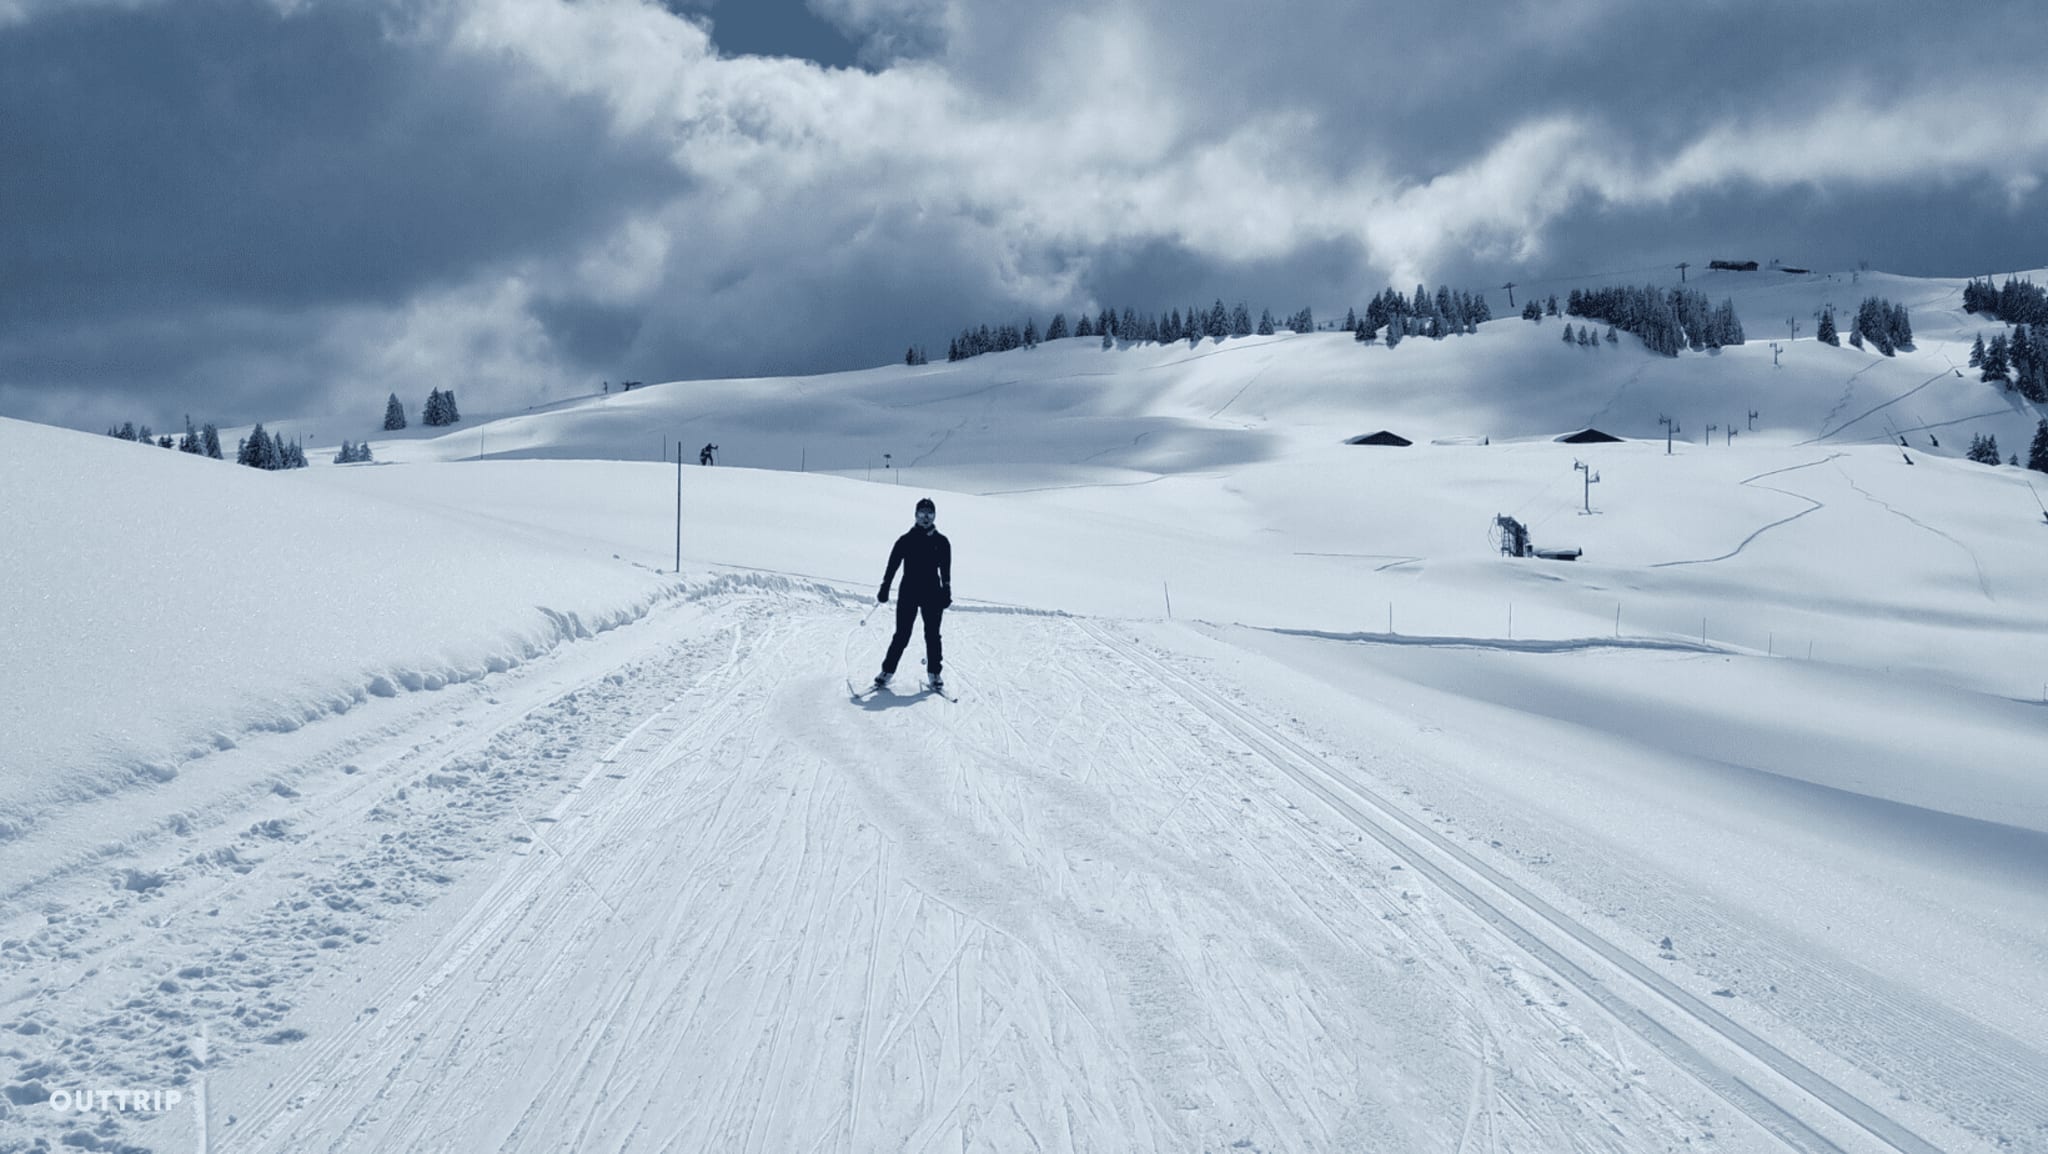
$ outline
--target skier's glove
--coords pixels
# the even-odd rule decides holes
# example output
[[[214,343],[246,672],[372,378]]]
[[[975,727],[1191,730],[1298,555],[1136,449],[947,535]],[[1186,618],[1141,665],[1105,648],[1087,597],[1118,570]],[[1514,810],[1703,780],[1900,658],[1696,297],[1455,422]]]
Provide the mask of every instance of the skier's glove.
[[[889,587],[886,583],[878,588],[877,599],[877,603],[887,603],[889,599]]]
[[[939,591],[938,598],[938,607],[943,610],[950,607],[952,603],[952,596],[949,588],[943,588]]]

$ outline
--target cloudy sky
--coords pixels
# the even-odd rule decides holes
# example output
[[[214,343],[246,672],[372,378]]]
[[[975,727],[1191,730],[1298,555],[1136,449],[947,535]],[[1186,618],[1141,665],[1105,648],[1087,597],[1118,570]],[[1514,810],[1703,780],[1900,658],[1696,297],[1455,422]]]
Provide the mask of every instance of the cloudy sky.
[[[453,387],[469,412],[585,392],[603,381],[829,371],[892,361],[915,342],[939,355],[960,327],[1117,304],[1152,310],[1213,300],[1338,314],[1385,286],[1534,284],[1725,257],[1951,276],[2048,264],[2048,27],[2035,0],[1984,0],[1972,6],[1825,0],[1466,0],[1438,5],[1320,0],[372,0],[0,0],[0,414],[98,429],[123,418],[165,426],[361,411],[371,424],[393,390],[415,409],[430,387]]]

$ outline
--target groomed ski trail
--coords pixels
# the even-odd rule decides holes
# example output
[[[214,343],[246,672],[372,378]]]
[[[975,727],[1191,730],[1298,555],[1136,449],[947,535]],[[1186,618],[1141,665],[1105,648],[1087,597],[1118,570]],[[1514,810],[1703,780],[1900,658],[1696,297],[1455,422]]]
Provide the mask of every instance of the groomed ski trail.
[[[1775,1125],[1767,1110],[1730,1107],[1726,1084],[1616,1024],[1618,1018],[1424,868],[1413,846],[1368,839],[1308,805],[1285,730],[1121,641],[1113,627],[1038,615],[975,611],[948,618],[948,646],[975,674],[973,706],[849,701],[840,693],[850,601],[797,590],[731,590],[725,614],[677,642],[725,654],[599,758],[568,768],[577,786],[520,824],[532,833],[488,863],[489,883],[447,895],[414,942],[356,970],[365,1011],[215,1080],[212,1097],[239,1120],[213,1131],[215,1150],[1287,1150],[1682,1149],[1707,1135],[1724,1150],[1920,1148],[1871,1136],[1883,1126]],[[1766,1103],[1797,1093],[1760,1085]]]

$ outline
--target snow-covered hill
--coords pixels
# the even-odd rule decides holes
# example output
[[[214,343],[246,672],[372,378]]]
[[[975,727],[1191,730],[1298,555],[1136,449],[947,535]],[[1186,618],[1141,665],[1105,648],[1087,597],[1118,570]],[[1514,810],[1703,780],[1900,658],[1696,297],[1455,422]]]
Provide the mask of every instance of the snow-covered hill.
[[[1493,321],[1474,336],[1365,349],[1339,333],[1106,349],[1085,338],[961,362],[795,379],[669,383],[395,441],[366,430],[381,463],[271,475],[91,436],[0,420],[0,634],[0,1075],[0,1145],[228,1149],[1476,1149],[2048,1149],[2048,1012],[2034,988],[2048,958],[2048,527],[2021,471],[1958,458],[1975,432],[2023,454],[2039,415],[1958,367],[1983,320],[1960,314],[1960,281],[1712,273],[1693,286],[1737,301],[1751,344],[1671,361],[1621,344],[1566,348],[1556,322]],[[954,543],[959,603],[946,622],[956,705],[916,694],[849,702],[878,660],[889,610],[869,613],[889,542],[928,493]],[[1811,310],[1871,294],[1908,305],[1919,344],[1893,360],[1812,342]],[[54,1109],[84,1090],[179,1087],[176,1110]],[[1511,514],[1577,563],[1501,557],[1495,515]],[[721,445],[720,468],[662,462],[675,443]],[[1632,440],[1583,446],[1553,439],[1591,424]],[[1343,444],[1383,427],[1417,442],[1406,449]],[[1786,314],[1803,326],[1774,362],[1767,340]],[[1685,428],[1668,453],[1657,417]]]

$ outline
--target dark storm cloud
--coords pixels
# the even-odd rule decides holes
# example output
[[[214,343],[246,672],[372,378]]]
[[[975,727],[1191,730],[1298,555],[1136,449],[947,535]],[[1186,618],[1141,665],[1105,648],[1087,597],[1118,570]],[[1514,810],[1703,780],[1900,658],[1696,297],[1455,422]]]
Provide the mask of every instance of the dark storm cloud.
[[[0,3],[0,390],[0,412],[94,423],[106,406],[162,401],[158,425],[207,396],[238,421],[459,383],[469,412],[614,380],[817,372],[893,361],[913,342],[938,355],[961,327],[1114,305],[1161,310],[1212,301],[1340,313],[1384,285],[1524,283],[1735,256],[1944,276],[2048,263],[2048,89],[2036,65],[2048,40],[2031,2],[1991,0],[1964,13],[1923,4],[1480,0],[1454,5],[1045,0],[1026,9],[989,0],[192,0],[80,5]]]
[[[280,332],[322,308],[392,301],[572,243],[638,203],[671,193],[681,178],[649,145],[609,137],[598,100],[564,98],[514,69],[408,36],[373,5],[318,6],[287,16],[261,3],[197,0],[136,9],[84,8],[59,11],[0,34],[0,205],[0,347],[40,346],[0,367],[13,386],[143,388],[145,366],[120,349],[149,349],[148,381],[188,380],[219,355],[210,342],[247,328],[209,320],[229,311],[271,313]],[[95,356],[62,352],[91,345],[94,332],[108,345]]]

